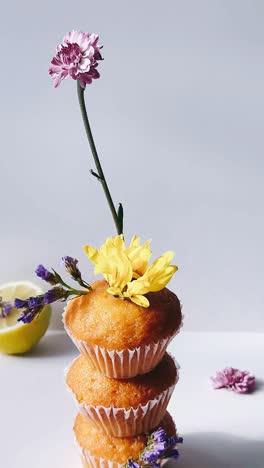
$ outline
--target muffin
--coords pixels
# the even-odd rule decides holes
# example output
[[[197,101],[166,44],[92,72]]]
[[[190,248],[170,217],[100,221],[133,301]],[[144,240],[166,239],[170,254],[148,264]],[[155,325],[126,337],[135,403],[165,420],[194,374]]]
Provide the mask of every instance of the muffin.
[[[127,437],[150,431],[157,426],[163,417],[178,378],[178,373],[173,359],[166,353],[162,360],[154,370],[147,374],[137,376],[131,379],[110,379],[105,376],[81,355],[72,364],[66,375],[66,382],[68,387],[72,392],[81,413],[101,430],[115,437]]]
[[[92,283],[93,290],[88,294],[69,301],[65,309],[63,316],[64,325],[67,332],[81,353],[105,375],[110,378],[123,379],[130,378],[140,374],[144,374],[150,371],[160,362],[166,351],[168,344],[179,330],[182,322],[182,316],[180,302],[175,294],[166,288],[154,293],[147,294],[150,305],[147,309],[128,300],[122,300],[107,293],[108,284],[104,279]]]
[[[74,430],[76,441],[80,449],[84,467],[87,468],[93,467],[94,468],[122,468],[129,458],[137,459],[139,455],[146,446],[147,440],[147,434],[137,436],[132,438],[119,438],[113,437],[101,431],[89,421],[80,414],[77,415],[74,426]],[[169,437],[173,437],[176,436],[176,431],[174,423],[169,413],[166,413],[159,426],[163,428]]]

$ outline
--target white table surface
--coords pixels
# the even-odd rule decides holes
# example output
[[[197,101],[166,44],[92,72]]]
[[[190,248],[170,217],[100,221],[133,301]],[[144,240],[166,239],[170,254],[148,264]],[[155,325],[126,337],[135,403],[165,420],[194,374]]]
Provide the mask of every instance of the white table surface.
[[[177,424],[179,433],[184,437],[180,460],[174,464],[180,468],[222,468],[226,467],[255,468],[264,468],[264,334],[228,333],[192,333],[182,332],[171,344],[170,351],[181,365],[180,380],[173,395],[169,408]],[[81,464],[73,442],[72,427],[76,409],[70,395],[65,388],[63,370],[78,353],[64,332],[49,332],[32,353],[20,357],[0,356],[0,373],[1,377],[0,390],[1,409],[0,424],[0,468],[80,468]],[[253,395],[239,395],[223,390],[212,390],[208,382],[209,375],[226,366],[232,366],[249,370],[255,374],[258,380],[258,389]]]

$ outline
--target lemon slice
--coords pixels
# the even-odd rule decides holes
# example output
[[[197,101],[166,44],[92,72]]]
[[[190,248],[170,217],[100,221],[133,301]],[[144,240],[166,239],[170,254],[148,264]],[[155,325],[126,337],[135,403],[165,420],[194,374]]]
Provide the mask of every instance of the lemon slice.
[[[30,324],[25,324],[22,322],[17,322],[17,319],[21,313],[21,310],[13,308],[10,314],[5,318],[0,318],[0,352],[6,354],[21,354],[30,350],[33,346],[37,344],[48,328],[51,314],[51,307],[46,305],[39,315]],[[15,298],[26,299],[32,296],[36,296],[44,293],[43,289],[30,282],[14,282],[0,285],[0,297],[2,297],[3,301],[10,301],[13,305]]]

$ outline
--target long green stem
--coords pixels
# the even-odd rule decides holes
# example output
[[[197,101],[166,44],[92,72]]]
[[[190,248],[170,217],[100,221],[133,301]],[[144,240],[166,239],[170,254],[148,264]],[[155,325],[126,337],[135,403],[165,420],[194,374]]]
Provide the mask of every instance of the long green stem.
[[[123,215],[119,216],[112,199],[104,174],[98,155],[94,141],[86,109],[85,101],[84,96],[84,89],[80,85],[79,80],[77,80],[77,90],[79,103],[82,116],[85,128],[86,133],[90,146],[93,157],[97,170],[97,174],[93,172],[92,173],[101,183],[108,203],[111,211],[118,234],[123,234],[123,223],[122,216]],[[123,210],[119,210],[120,213]]]

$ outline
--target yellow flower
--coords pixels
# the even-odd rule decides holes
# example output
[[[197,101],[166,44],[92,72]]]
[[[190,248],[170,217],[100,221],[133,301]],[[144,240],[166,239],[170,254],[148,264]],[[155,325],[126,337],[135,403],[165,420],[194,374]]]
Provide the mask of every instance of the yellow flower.
[[[163,254],[149,266],[149,262],[151,255],[150,244],[150,240],[141,246],[139,237],[134,235],[128,248],[127,249],[122,235],[108,238],[99,250],[90,246],[83,247],[88,258],[95,264],[94,274],[102,273],[109,285],[108,293],[122,298],[126,298],[143,307],[149,307],[149,301],[144,295],[150,292],[156,292],[164,288],[179,267],[170,264],[174,254],[170,251]]]
[[[128,257],[125,253],[125,246],[123,236],[119,234],[119,236],[108,238],[99,250],[90,246],[85,246],[84,249],[87,256],[95,265],[94,274],[96,275],[100,273],[105,277],[110,287],[108,291],[111,294],[122,296],[122,292],[126,285],[132,278],[132,265]]]

